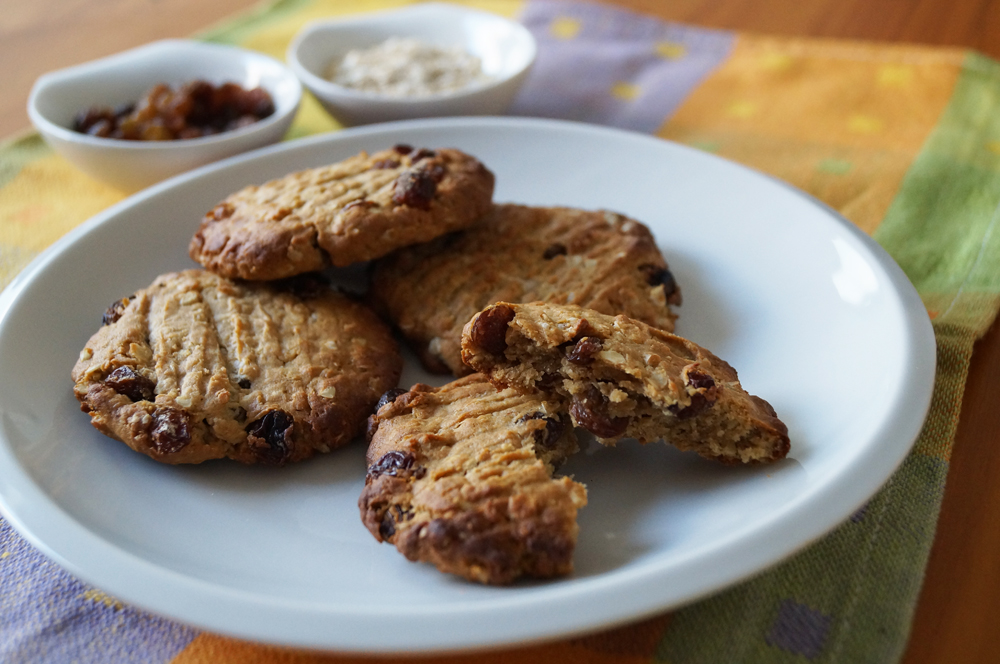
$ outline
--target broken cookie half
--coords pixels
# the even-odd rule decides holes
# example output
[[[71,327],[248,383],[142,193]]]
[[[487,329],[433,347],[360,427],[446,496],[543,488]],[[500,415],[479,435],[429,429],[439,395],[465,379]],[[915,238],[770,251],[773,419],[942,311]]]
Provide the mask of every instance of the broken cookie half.
[[[483,375],[473,374],[438,388],[418,383],[408,391],[392,390],[383,397],[375,414],[369,419],[368,471],[359,503],[362,521],[377,540],[391,543],[410,560],[433,563],[439,570],[486,584],[507,584],[522,576],[545,578],[570,573],[577,536],[577,511],[586,504],[586,487],[566,477],[554,477],[555,467],[578,448],[572,428],[556,404],[510,390],[497,390]]]
[[[473,369],[487,375],[498,388],[511,388],[565,404],[575,424],[588,430],[606,444],[628,436],[643,443],[664,438],[676,447],[727,463],[771,462],[785,457],[790,449],[787,428],[777,417],[773,408],[765,400],[747,393],[740,384],[736,371],[728,364],[695,343],[624,316],[611,316],[578,307],[540,303],[518,304],[499,302],[483,310],[465,325],[462,344],[462,360]]]

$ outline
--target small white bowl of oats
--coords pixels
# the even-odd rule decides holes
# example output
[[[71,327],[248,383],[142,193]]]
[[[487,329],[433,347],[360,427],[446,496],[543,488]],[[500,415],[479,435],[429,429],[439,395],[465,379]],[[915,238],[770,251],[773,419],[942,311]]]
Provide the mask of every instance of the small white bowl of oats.
[[[492,13],[443,3],[426,3],[391,11],[311,22],[296,35],[287,52],[287,62],[302,82],[341,124],[348,126],[422,117],[501,114],[510,106],[536,58],[537,48],[533,35],[519,23]]]

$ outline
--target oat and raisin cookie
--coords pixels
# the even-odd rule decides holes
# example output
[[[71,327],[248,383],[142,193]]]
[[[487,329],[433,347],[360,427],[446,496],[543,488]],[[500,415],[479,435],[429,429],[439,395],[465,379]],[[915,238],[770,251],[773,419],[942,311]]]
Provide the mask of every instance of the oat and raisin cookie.
[[[605,443],[629,436],[645,442],[663,438],[679,448],[727,463],[766,462],[784,458],[790,449],[787,429],[767,402],[744,391],[733,367],[695,343],[623,316],[613,317],[577,307],[536,303],[526,304],[498,303],[485,309],[466,325],[463,340],[463,359],[474,369],[487,374],[498,387],[510,387],[564,401],[576,425],[587,429]]]
[[[406,392],[395,390],[384,396],[377,411],[369,421],[368,473],[359,504],[363,523],[379,541],[393,543],[409,560],[430,562],[440,570],[482,583],[507,584],[522,576],[549,577],[570,573],[578,528],[575,515],[586,503],[586,488],[567,477],[553,478],[554,467],[578,447],[566,414],[558,412],[557,405],[510,390],[497,391],[483,375],[472,374],[439,388],[418,384]]]
[[[314,279],[301,278],[268,284],[234,282],[205,271],[191,270],[159,276],[150,286],[113,304],[104,315],[102,328],[91,337],[72,371],[75,393],[96,429],[159,461],[169,463],[194,463],[226,457],[245,463],[280,465],[343,445],[361,433],[378,396],[398,383],[402,361],[390,332],[372,311]]]
[[[226,198],[205,216],[189,247],[190,256],[208,269],[226,277],[253,280],[279,279],[333,265],[343,266],[380,257],[400,247],[431,240],[443,234],[466,227],[490,208],[495,176],[476,159],[455,149],[428,150],[399,145],[370,155],[365,152],[332,165],[297,172],[258,186],[250,186]]]
[[[649,229],[636,220],[608,211],[591,211],[562,207],[545,208],[506,204],[496,205],[491,212],[463,233],[399,251],[377,262],[372,292],[378,304],[401,329],[429,370],[464,375],[470,371],[461,361],[461,330],[471,316],[496,301],[521,302],[540,301],[575,304],[613,315],[621,313],[671,332],[675,316],[669,305],[680,305],[681,293]]]

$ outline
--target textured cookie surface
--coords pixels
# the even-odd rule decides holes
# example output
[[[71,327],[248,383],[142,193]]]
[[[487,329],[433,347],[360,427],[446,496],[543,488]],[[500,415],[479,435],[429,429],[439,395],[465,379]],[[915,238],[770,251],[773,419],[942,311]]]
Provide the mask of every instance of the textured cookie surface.
[[[433,239],[440,235],[466,227],[490,208],[495,177],[478,160],[455,149],[426,150],[401,145],[370,155],[365,152],[335,164],[294,173],[259,186],[251,186],[229,196],[205,216],[189,247],[190,256],[209,270],[228,277],[252,280],[280,279],[332,265],[343,266],[383,256],[397,248]]]
[[[677,447],[728,463],[773,461],[785,457],[789,450],[787,429],[767,402],[744,391],[733,368],[707,350],[685,339],[622,316],[613,317],[577,307],[537,303],[527,304],[496,303],[477,315],[466,326],[463,339],[463,358],[473,369],[486,373],[495,384],[564,401],[576,425],[587,429],[605,443],[629,436],[645,442],[663,438]]]
[[[72,372],[76,396],[98,430],[161,462],[192,463],[226,457],[246,463],[279,465],[338,447],[359,435],[380,394],[397,384],[402,365],[396,344],[385,326],[370,310],[318,282],[302,278],[270,285],[234,282],[198,269],[162,275],[150,286],[113,304],[104,315],[104,324],[89,340]]]
[[[586,504],[586,488],[566,477],[553,478],[554,467],[578,448],[566,415],[558,412],[555,405],[511,390],[497,391],[483,375],[473,374],[436,389],[419,383],[406,393],[390,392],[369,422],[368,474],[359,503],[363,523],[378,540],[393,543],[409,560],[430,562],[443,571],[483,583],[506,584],[521,576],[548,577],[570,573],[577,534],[576,512]]]
[[[520,302],[540,301],[575,304],[613,315],[623,314],[671,332],[674,319],[669,304],[680,304],[680,292],[650,231],[641,223],[615,213],[564,208],[539,208],[507,204],[494,206],[494,210],[464,232],[423,245],[401,250],[378,262],[373,281],[373,295],[405,335],[430,371],[464,374],[469,372],[461,360],[461,330],[471,316],[496,301]]]

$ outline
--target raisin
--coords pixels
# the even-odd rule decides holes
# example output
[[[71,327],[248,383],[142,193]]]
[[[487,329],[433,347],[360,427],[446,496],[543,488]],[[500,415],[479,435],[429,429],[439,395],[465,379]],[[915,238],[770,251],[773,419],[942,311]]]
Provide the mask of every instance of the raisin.
[[[188,122],[197,125],[207,125],[210,119],[210,112],[209,107],[212,101],[212,97],[214,89],[212,85],[205,81],[199,80],[195,80],[186,84],[183,89],[191,103],[191,106],[188,113]]]
[[[238,386],[243,389],[250,389],[252,384],[250,379],[246,377],[240,376],[237,382]]]
[[[392,388],[384,393],[379,399],[375,408],[375,412],[377,412],[384,406],[395,401],[397,397],[407,392],[408,391],[400,388]]]
[[[679,300],[680,294],[674,276],[667,268],[651,264],[642,264],[638,269],[644,274],[646,282],[653,287],[663,285],[666,299],[673,304],[680,304]]]
[[[428,210],[436,192],[436,183],[433,177],[424,170],[417,169],[405,171],[396,178],[392,198],[394,203],[424,210]]]
[[[380,522],[379,533],[383,541],[387,540],[393,536],[396,532],[396,525],[409,520],[413,518],[413,511],[399,506],[400,505],[392,505],[386,509]]]
[[[535,383],[537,389],[546,392],[552,391],[563,382],[563,377],[556,373],[545,373]]]
[[[366,442],[370,444],[376,433],[380,425],[380,421],[376,415],[372,415],[367,419],[365,433]]]
[[[687,369],[685,378],[688,385],[700,391],[691,395],[689,405],[682,408],[677,404],[669,405],[666,409],[673,413],[680,419],[689,419],[712,407],[716,399],[716,383],[712,377],[700,371],[693,369]]]
[[[399,154],[404,155],[408,154],[408,153],[412,152],[413,148],[412,146],[405,144],[396,144],[392,149]]]
[[[266,91],[259,87],[246,91],[238,101],[238,107],[242,113],[242,117],[251,117],[254,121],[258,118],[264,118],[273,114],[275,110],[274,104],[272,98]]]
[[[258,459],[263,462],[279,465],[286,461],[291,452],[291,435],[294,423],[292,416],[281,410],[273,410],[267,412],[264,416],[248,425],[245,429],[248,434],[248,443],[253,447]]]
[[[415,460],[412,454],[398,451],[390,451],[385,454],[375,463],[368,467],[366,478],[366,484],[382,475],[389,475],[395,477],[405,477],[414,476],[418,478],[425,476],[426,469],[422,467],[414,467]]]
[[[152,401],[154,397],[155,383],[137,372],[131,366],[120,366],[107,377],[104,383],[120,394],[126,396],[134,402],[139,401]]]
[[[696,370],[688,370],[686,377],[687,384],[697,389],[703,389],[707,390],[715,387],[715,381],[711,376]]]
[[[387,510],[384,514],[379,527],[379,535],[383,540],[387,540],[395,534],[395,521],[390,511]]]
[[[400,163],[399,161],[391,159],[382,159],[373,163],[373,168],[378,169],[393,169],[399,167]]]
[[[572,363],[580,365],[588,365],[593,361],[593,357],[602,350],[603,344],[601,338],[590,336],[586,336],[577,341],[576,343],[567,354],[567,360]]]
[[[429,540],[442,545],[449,544],[454,540],[458,538],[458,529],[451,521],[441,518],[435,518],[427,523],[422,534],[426,533]]]
[[[696,393],[690,396],[690,404],[682,408],[677,404],[673,404],[667,407],[668,410],[682,420],[691,418],[710,408],[714,404],[714,400],[711,400],[701,393]]]
[[[436,152],[432,150],[425,148],[420,148],[412,157],[412,162],[416,162],[426,158],[432,158],[436,156]]]
[[[436,183],[440,183],[443,178],[447,174],[447,170],[442,166],[438,164],[435,164],[423,169]]]
[[[77,114],[74,120],[73,127],[74,131],[85,133],[92,133],[92,128],[100,123],[113,126],[116,119],[115,113],[112,109],[105,107],[94,107]]]
[[[154,424],[151,436],[152,447],[160,454],[173,454],[184,448],[190,441],[190,427],[189,416],[184,412],[178,409],[170,407],[162,407],[155,410],[153,414]]]
[[[543,259],[548,260],[560,255],[567,255],[567,249],[565,245],[561,243],[555,243],[546,248],[543,254]]]
[[[118,321],[123,314],[129,302],[134,295],[130,295],[115,302],[108,307],[102,317],[102,324],[106,326]]]
[[[377,431],[380,423],[377,413],[384,406],[395,401],[401,395],[406,393],[406,390],[399,388],[392,388],[384,393],[379,399],[375,406],[374,414],[369,417],[366,423],[366,440],[370,443]]]
[[[486,309],[475,318],[470,333],[472,344],[494,355],[502,355],[507,348],[506,333],[508,326],[515,316],[514,310],[503,304],[496,304]]]
[[[611,417],[608,411],[608,402],[602,393],[595,386],[590,386],[584,395],[578,395],[573,397],[570,411],[576,422],[598,437],[605,438],[613,438],[622,435],[628,426],[628,419],[623,417]]]
[[[541,419],[545,421],[545,427],[541,429],[534,429],[533,436],[535,443],[545,449],[550,449],[554,448],[557,442],[562,435],[565,429],[565,424],[561,419],[547,416],[543,413],[537,411],[518,418],[517,423],[522,423],[531,420]]]

